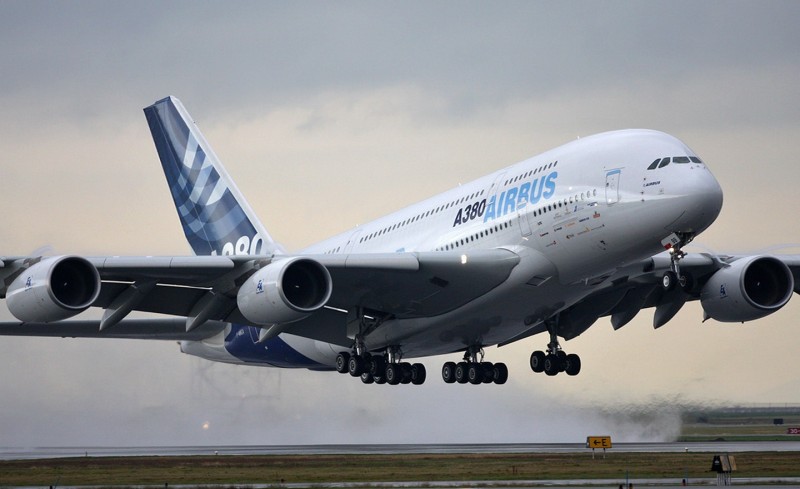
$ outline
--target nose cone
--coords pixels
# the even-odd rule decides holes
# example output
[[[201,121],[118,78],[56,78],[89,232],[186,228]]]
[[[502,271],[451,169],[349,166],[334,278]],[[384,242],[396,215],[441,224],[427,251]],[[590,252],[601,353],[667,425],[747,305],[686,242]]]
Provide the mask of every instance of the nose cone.
[[[681,189],[678,199],[683,211],[682,215],[669,227],[672,232],[682,232],[698,234],[708,228],[715,220],[721,211],[723,200],[723,193],[720,185],[709,169],[704,166],[685,171],[680,185]]]

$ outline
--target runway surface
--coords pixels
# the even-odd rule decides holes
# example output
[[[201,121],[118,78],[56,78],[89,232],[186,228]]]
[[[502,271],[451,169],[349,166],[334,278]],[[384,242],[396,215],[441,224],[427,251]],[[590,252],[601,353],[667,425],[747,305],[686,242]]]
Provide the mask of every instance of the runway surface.
[[[559,453],[582,452],[588,450],[584,443],[558,443],[554,444],[391,444],[369,445],[284,445],[262,446],[122,447],[0,447],[0,460],[54,458],[90,456],[95,457],[128,456],[171,456],[216,454],[221,455],[299,455],[322,454],[400,454],[404,453],[431,454],[476,453]],[[775,452],[800,451],[800,440],[794,441],[762,442],[716,442],[694,443],[613,443],[612,452],[717,452],[721,453],[770,451]]]

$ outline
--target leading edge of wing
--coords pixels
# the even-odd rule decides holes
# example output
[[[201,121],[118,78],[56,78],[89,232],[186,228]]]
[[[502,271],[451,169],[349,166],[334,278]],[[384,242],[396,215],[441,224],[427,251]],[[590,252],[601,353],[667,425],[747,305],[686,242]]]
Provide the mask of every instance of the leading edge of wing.
[[[101,331],[99,329],[100,320],[71,320],[49,323],[0,322],[0,336],[24,336],[76,338],[147,339],[151,340],[188,341],[199,341],[224,331],[228,324],[220,321],[208,321],[194,330],[187,332],[185,318],[166,319],[125,319],[111,328]]]

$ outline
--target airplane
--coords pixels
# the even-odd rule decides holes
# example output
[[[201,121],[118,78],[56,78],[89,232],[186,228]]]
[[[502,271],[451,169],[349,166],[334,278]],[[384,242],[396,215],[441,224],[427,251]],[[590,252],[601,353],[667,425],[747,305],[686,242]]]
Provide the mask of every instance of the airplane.
[[[546,333],[547,345],[530,353],[530,367],[535,373],[577,375],[581,369],[580,356],[564,351],[560,343],[575,338],[605,316],[616,331],[631,321],[644,308],[654,308],[653,327],[666,325],[687,301],[700,300],[705,318],[728,323],[755,320],[778,311],[792,297],[800,267],[800,256],[689,254],[683,248],[717,219],[723,202],[723,190],[705,163],[683,141],[662,132],[640,129],[620,130],[578,139],[297,251],[289,253],[267,232],[179,100],[171,95],[143,109],[183,229],[194,256],[6,256],[0,262],[0,295],[17,321],[0,322],[0,335],[178,340],[182,352],[213,361],[247,365],[337,371],[360,379],[364,384],[423,384],[427,377],[425,366],[408,359],[463,352],[463,361],[442,363],[441,378],[446,384],[504,384],[509,377],[506,364],[485,359],[485,347],[504,345]],[[100,320],[74,317],[90,308],[103,309]],[[157,315],[128,317],[134,311]]]

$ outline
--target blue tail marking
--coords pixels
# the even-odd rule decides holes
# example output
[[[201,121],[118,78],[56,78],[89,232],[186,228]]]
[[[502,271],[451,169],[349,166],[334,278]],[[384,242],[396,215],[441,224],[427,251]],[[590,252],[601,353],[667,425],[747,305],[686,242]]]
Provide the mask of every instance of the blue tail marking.
[[[195,255],[269,254],[280,250],[278,246],[267,233],[237,189],[186,110],[177,98],[168,97],[156,102],[144,110],[185,235]]]

